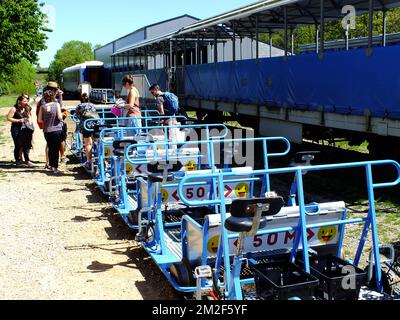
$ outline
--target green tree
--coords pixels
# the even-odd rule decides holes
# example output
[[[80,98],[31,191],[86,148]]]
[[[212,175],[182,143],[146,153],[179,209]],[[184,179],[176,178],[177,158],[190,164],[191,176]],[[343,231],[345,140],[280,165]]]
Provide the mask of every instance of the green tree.
[[[315,33],[315,26],[302,26],[294,30],[295,44],[294,52],[299,52],[299,45],[315,43],[316,34]],[[336,21],[330,21],[325,24],[325,41],[327,41],[345,38],[345,33],[340,20]],[[367,13],[356,18],[356,26],[355,30],[350,30],[350,38],[368,37],[368,25],[369,17]],[[395,33],[400,32],[400,7],[387,11],[387,33]],[[382,35],[382,26],[383,16],[382,12],[377,12],[374,14],[373,31],[373,35]],[[284,32],[277,32],[272,35],[273,45],[284,49]],[[288,31],[288,49],[291,50],[290,31]],[[262,39],[267,42],[270,37],[267,35],[263,35]]]
[[[38,57],[37,53],[46,49],[45,43],[47,39],[45,32],[51,32],[45,26],[46,15],[41,11],[43,4],[38,4],[38,0],[0,0],[0,95],[14,90],[15,83],[12,82],[17,78],[12,74],[16,70],[15,66],[22,62],[25,66],[28,63],[37,63]]]
[[[45,31],[51,31],[45,28],[45,16],[41,9],[43,5],[38,3],[38,0],[0,0],[0,73],[8,73],[11,67],[16,64],[25,59],[32,63],[37,63],[38,59],[37,53],[46,49],[45,43],[47,39]]]
[[[61,49],[58,50],[54,58],[49,67],[49,73],[48,80],[60,82],[61,80],[61,74],[64,69],[77,64],[92,60],[94,59],[92,44],[87,42],[77,41],[71,41],[64,44]]]
[[[35,91],[35,87],[34,82],[37,77],[36,70],[32,64],[28,60],[24,59],[17,64],[12,67],[11,86],[10,91],[16,94],[24,93],[33,94]]]

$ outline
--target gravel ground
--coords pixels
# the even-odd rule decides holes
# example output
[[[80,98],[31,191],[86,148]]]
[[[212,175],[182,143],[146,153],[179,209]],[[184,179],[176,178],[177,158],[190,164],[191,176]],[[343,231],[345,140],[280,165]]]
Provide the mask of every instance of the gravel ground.
[[[0,147],[0,299],[64,299],[138,299],[175,299],[176,297],[166,280],[143,249],[136,244],[130,231],[119,217],[113,215],[114,211],[78,165],[68,164],[61,167],[64,173],[63,177],[56,177],[44,170],[44,154],[45,142],[41,130],[36,130],[34,140],[34,149],[31,155],[37,167],[32,169],[18,169],[10,163],[12,156],[12,142],[9,136],[9,124],[3,124],[0,128],[7,140]],[[0,109],[0,115],[4,115],[8,110]]]

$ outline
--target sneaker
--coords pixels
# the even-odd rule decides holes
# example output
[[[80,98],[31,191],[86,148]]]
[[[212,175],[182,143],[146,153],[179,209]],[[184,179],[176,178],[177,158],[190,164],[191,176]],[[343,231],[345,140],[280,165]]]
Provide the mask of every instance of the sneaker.
[[[48,170],[52,170],[52,168],[47,164],[46,164],[44,169]]]
[[[87,170],[91,171],[92,167],[91,162],[87,162],[84,164],[84,168]]]
[[[16,167],[22,167],[23,166],[23,162],[22,161],[18,161],[15,163]]]
[[[59,176],[63,175],[62,174],[62,172],[55,168],[52,168],[52,170],[54,174],[54,175]]]
[[[28,167],[30,168],[34,168],[36,166],[30,161],[26,161],[24,164]]]

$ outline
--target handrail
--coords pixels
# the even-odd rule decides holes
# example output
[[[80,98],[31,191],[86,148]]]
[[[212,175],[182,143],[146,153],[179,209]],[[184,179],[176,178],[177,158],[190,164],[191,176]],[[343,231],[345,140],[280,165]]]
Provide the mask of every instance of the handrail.
[[[161,119],[169,119],[173,118],[182,119],[187,119],[184,117],[172,117],[160,116],[159,112],[155,110],[144,110],[143,113],[145,113],[145,116],[131,118],[133,117],[121,117],[105,118],[105,117],[97,119],[89,119],[85,120],[84,125],[84,127],[87,131],[92,132],[94,131],[93,128],[88,128],[88,124],[92,122],[96,123],[100,122],[103,124],[116,122],[116,128],[125,128],[127,127],[123,127],[120,123],[122,121],[128,121],[134,119],[142,120],[147,121],[151,121]]]
[[[284,152],[276,153],[269,153],[265,155],[268,157],[278,157],[288,155],[290,151],[290,144],[289,140],[283,137],[269,137],[267,138],[253,138],[231,139],[225,139],[221,141],[210,140],[206,140],[188,141],[182,142],[174,141],[168,142],[169,145],[174,146],[185,146],[193,144],[194,145],[200,145],[212,142],[213,143],[222,143],[220,142],[228,143],[251,142],[255,142],[259,141],[263,142],[274,141],[282,141],[286,144],[287,148]],[[164,140],[163,142],[150,142],[138,145],[136,144],[131,145],[127,151],[128,153],[129,149],[141,147],[158,146],[165,146]],[[214,124],[209,126],[218,126]],[[216,139],[220,138],[218,135]],[[211,140],[214,137],[210,137]]]
[[[135,130],[148,131],[158,129],[165,129],[184,128],[188,128],[192,127],[195,128],[201,125],[191,125],[177,126],[179,125],[173,126],[165,126],[157,125],[151,126],[153,125],[146,125],[148,126],[134,127],[121,127],[107,128],[103,129],[100,133],[100,138],[101,142],[106,144],[111,142],[104,139],[106,134],[111,132],[122,133],[127,130]],[[158,117],[153,117],[148,119],[153,121],[156,120],[166,120],[171,118],[169,117],[165,117],[162,116]],[[173,118],[176,119],[176,117]],[[143,118],[138,118],[141,119]],[[225,126],[224,127],[227,129]]]
[[[374,184],[372,180],[372,189],[393,187],[400,184],[400,165],[397,161],[391,160],[381,160],[379,161],[375,161],[359,162],[340,164],[321,165],[311,166],[293,167],[273,169],[263,170],[255,170],[249,171],[249,175],[255,176],[260,175],[270,175],[290,173],[297,173],[301,176],[303,172],[343,169],[347,169],[361,167],[368,169],[374,166],[392,165],[397,169],[398,175],[397,179],[395,181],[383,183]],[[207,173],[196,175],[190,175],[183,177],[178,188],[178,193],[181,200],[188,206],[203,206],[221,204],[223,199],[204,201],[192,201],[185,198],[183,188],[188,181],[196,179],[210,180],[218,178],[222,179],[227,176],[231,177],[243,175],[243,173],[227,172],[217,172],[213,173]]]
[[[212,171],[215,172],[215,156],[213,150],[214,145],[222,143],[249,142],[255,142],[259,141],[263,142],[264,148],[264,167],[268,169],[268,158],[273,157],[286,156],[290,151],[290,143],[286,138],[282,137],[256,138],[234,139],[217,139],[211,139],[209,136],[209,140],[178,142],[173,141],[171,142],[167,141],[151,143],[150,142],[146,142],[130,145],[125,152],[125,160],[134,165],[143,164],[145,160],[148,163],[159,161],[177,161],[186,158],[178,154],[172,155],[169,154],[170,146],[183,146],[187,147],[194,144],[197,148],[200,145],[205,145],[207,149],[207,164],[211,166]],[[145,148],[151,148],[152,146],[154,153],[152,158],[146,157],[146,159],[140,158],[132,159],[131,153],[132,149]],[[283,141],[286,145],[286,149],[284,152],[272,153],[267,153],[267,143],[271,141]],[[157,146],[162,146],[166,147],[166,155],[162,158],[158,158],[157,151]],[[269,178],[268,174],[264,175],[263,187],[266,191],[270,191]],[[240,176],[247,173],[241,172],[237,175]],[[201,157],[205,157],[204,155],[200,155]],[[217,204],[216,202],[211,204]]]

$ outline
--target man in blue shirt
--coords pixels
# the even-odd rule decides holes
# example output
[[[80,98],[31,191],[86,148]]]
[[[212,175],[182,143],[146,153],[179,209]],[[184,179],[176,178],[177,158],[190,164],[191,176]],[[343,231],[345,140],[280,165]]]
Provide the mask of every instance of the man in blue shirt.
[[[161,115],[170,116],[176,116],[180,114],[186,115],[182,107],[180,107],[178,97],[174,94],[170,92],[166,91],[167,92],[162,92],[159,85],[157,84],[153,84],[149,89],[151,93],[157,100],[157,105]]]

